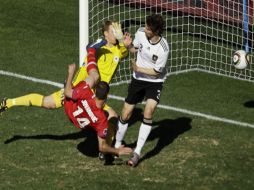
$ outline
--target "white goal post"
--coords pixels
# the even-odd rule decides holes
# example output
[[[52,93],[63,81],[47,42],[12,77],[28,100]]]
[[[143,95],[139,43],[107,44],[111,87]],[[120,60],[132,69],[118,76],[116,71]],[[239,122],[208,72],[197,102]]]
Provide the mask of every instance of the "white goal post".
[[[79,66],[82,66],[84,60],[86,55],[86,47],[89,41],[89,5],[89,1],[87,0],[79,0],[79,52]]]
[[[157,0],[80,0],[80,50],[81,54],[80,59],[80,64],[82,64],[85,51],[85,45],[89,42],[84,40],[94,41],[101,37],[101,25],[103,21],[108,20],[118,21],[122,23],[123,29],[134,35],[137,28],[145,24],[145,19],[147,15],[154,13],[162,14],[166,21],[166,25],[164,35],[170,43],[171,49],[171,54],[167,64],[168,74],[191,71],[202,71],[248,81],[254,82],[254,73],[251,63],[245,70],[239,70],[235,68],[232,62],[232,56],[233,52],[240,49],[244,49],[250,52],[252,62],[253,39],[254,21],[253,0]],[[112,83],[121,83],[130,79],[131,73],[128,59],[119,65],[118,71],[113,79]],[[83,37],[86,32],[87,37]],[[85,22],[88,25],[84,26]]]

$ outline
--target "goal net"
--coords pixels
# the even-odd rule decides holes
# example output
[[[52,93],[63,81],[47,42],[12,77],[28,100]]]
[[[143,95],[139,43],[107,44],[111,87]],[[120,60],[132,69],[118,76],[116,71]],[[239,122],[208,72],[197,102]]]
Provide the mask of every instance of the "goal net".
[[[232,55],[234,51],[241,49],[245,49],[251,53],[252,48],[254,21],[253,0],[89,0],[89,41],[94,41],[102,36],[101,31],[101,25],[103,21],[108,20],[117,21],[121,22],[124,30],[134,35],[136,31],[140,26],[144,26],[145,22],[146,16],[154,13],[158,13],[162,14],[166,21],[166,25],[164,35],[170,43],[171,50],[171,54],[167,63],[167,67],[169,75],[184,72],[196,70],[227,76],[243,80],[254,81],[254,74],[251,63],[245,70],[239,70],[235,68],[232,62]],[[129,60],[127,59],[120,64],[112,83],[118,84],[129,80],[131,75]]]

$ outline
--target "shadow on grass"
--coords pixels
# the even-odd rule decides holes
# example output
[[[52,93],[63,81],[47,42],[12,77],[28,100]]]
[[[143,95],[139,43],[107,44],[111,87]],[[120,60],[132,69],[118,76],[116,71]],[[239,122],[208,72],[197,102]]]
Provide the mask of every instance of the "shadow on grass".
[[[244,106],[248,108],[254,108],[254,101],[248,101],[244,103]]]
[[[148,152],[142,157],[140,158],[139,163],[156,155],[160,153],[162,149],[172,143],[178,136],[191,129],[191,119],[187,117],[181,117],[174,120],[168,119],[152,123],[154,127],[153,127],[151,132],[148,137],[147,141],[151,141],[157,139],[158,139],[158,141],[154,148]],[[135,147],[137,142],[133,143],[126,146]]]
[[[166,119],[153,123],[154,126],[147,140],[148,141],[152,141],[158,138],[158,141],[154,148],[148,152],[141,158],[139,163],[156,155],[159,154],[162,149],[167,146],[171,143],[181,134],[191,129],[191,119],[186,117],[181,117],[174,120]],[[55,135],[47,134],[27,136],[16,135],[11,138],[7,140],[3,143],[8,144],[18,140],[43,140],[47,139],[52,140],[57,140],[61,141],[66,140],[76,140],[82,138],[86,138],[77,145],[77,149],[83,154],[90,157],[98,157],[98,143],[97,136],[95,131],[91,129],[88,129],[74,133],[59,135]],[[131,118],[129,122],[130,127],[137,122],[141,122],[143,118],[142,109],[135,109]],[[126,145],[126,146],[134,148],[136,146],[136,142],[131,143]]]
[[[60,135],[56,135],[46,134],[38,135],[26,136],[16,135],[11,138],[6,140],[4,143],[4,144],[8,144],[18,140],[46,140],[44,139],[60,141],[67,140],[76,140],[81,138],[85,138],[85,140],[77,145],[77,149],[82,153],[87,156],[93,157],[97,157],[98,155],[98,143],[96,133],[95,131],[91,129],[86,129],[88,130],[82,130],[78,132],[74,133]]]

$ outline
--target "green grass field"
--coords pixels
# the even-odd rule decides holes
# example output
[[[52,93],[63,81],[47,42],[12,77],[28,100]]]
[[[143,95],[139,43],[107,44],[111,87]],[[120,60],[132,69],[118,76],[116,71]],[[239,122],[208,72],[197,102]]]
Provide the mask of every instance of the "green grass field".
[[[246,123],[254,127],[254,89],[252,83],[200,72],[190,72],[170,76],[165,83],[162,95],[161,102],[167,109],[158,108],[154,117],[154,126],[143,151],[141,162],[136,168],[131,168],[123,164],[106,165],[98,159],[96,136],[92,131],[79,131],[69,122],[62,109],[48,110],[32,107],[18,107],[8,110],[0,116],[0,189],[20,189],[24,190],[37,189],[87,189],[91,190],[102,189],[172,189],[187,190],[240,189],[250,190],[254,189],[254,128],[242,126]],[[78,63],[78,1],[60,0],[14,0],[8,1],[0,0],[0,70],[48,80],[60,83],[65,79],[68,64],[74,62]],[[48,94],[55,91],[56,87],[0,74],[0,97],[14,97],[33,92]],[[135,145],[142,116],[143,105],[138,105],[125,139],[126,144],[130,146]],[[126,84],[111,87],[111,94],[122,97],[126,95]],[[109,99],[108,103],[120,114],[123,102],[115,99]],[[183,110],[174,111],[169,106]],[[197,112],[205,115],[197,117]],[[214,116],[209,119],[203,116]],[[215,117],[222,121],[213,120]],[[188,110],[189,114],[183,111]]]

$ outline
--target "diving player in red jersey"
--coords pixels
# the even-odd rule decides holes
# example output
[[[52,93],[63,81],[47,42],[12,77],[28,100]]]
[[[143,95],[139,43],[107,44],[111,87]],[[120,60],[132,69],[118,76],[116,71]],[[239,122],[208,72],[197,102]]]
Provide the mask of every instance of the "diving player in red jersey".
[[[64,105],[65,112],[69,118],[75,126],[81,129],[86,129],[88,126],[93,128],[97,133],[98,140],[99,146],[99,151],[103,153],[108,153],[113,154],[118,156],[132,153],[132,149],[127,147],[122,146],[118,148],[114,148],[107,144],[106,139],[108,123],[105,113],[104,115],[103,107],[106,101],[109,90],[109,85],[105,82],[101,81],[96,84],[93,76],[98,71],[96,67],[92,67],[92,68],[88,70],[89,75],[86,79],[86,81],[83,81],[73,88],[72,86],[72,82],[75,71],[75,64],[70,64],[68,70],[68,74],[65,88],[64,89],[65,100]],[[95,85],[95,93],[90,89]]]

